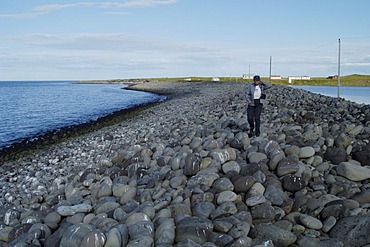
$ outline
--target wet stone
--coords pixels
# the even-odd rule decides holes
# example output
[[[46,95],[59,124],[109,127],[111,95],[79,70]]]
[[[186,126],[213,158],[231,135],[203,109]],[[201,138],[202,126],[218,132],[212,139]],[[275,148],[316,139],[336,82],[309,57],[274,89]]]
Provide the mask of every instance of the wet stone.
[[[180,242],[188,239],[200,244],[206,243],[213,230],[213,226],[212,221],[209,220],[204,218],[192,217],[186,217],[177,224],[176,231],[176,242]]]

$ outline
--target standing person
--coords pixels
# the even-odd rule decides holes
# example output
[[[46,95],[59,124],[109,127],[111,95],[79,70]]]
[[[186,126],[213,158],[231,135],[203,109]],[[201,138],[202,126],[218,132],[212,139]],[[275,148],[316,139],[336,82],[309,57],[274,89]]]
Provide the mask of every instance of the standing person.
[[[256,136],[260,136],[260,117],[262,110],[263,104],[263,100],[267,97],[264,93],[265,89],[269,88],[271,85],[265,82],[261,82],[260,76],[256,75],[253,78],[253,83],[249,84],[246,91],[247,107],[248,122],[250,126],[250,130],[249,137],[256,135]]]

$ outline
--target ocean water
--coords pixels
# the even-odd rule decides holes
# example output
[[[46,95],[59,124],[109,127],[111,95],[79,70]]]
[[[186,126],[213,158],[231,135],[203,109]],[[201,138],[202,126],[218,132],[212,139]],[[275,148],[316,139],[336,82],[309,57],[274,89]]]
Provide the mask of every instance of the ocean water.
[[[18,81],[14,82],[0,82],[0,150],[14,143],[29,139],[51,130],[57,130],[63,127],[76,125],[96,120],[100,117],[108,115],[116,111],[133,107],[141,104],[165,100],[166,97],[150,93],[130,90],[122,90],[128,85],[116,84],[77,84],[71,81],[59,81],[37,82],[39,81],[25,82]]]
[[[353,102],[361,104],[370,104],[370,87],[353,87],[344,86],[340,87],[340,97]],[[327,96],[333,97],[337,97],[338,93],[338,87],[330,86],[291,86],[291,87],[305,90]]]

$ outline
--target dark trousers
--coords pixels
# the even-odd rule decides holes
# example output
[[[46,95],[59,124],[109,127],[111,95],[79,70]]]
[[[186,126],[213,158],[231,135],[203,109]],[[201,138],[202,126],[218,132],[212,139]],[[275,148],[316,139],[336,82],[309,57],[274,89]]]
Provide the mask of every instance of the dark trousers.
[[[248,121],[248,122],[250,126],[250,131],[253,132],[255,128],[256,137],[260,135],[260,118],[262,110],[262,106],[263,106],[259,101],[255,100],[255,105],[253,106],[249,105],[247,109]]]

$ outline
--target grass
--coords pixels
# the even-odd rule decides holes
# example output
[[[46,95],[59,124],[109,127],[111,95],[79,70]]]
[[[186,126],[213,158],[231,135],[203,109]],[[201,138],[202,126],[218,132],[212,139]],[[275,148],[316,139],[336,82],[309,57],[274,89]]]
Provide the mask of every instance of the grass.
[[[279,80],[271,80],[271,84],[289,85],[312,86],[338,86],[338,79],[328,79],[324,77],[314,77],[309,80],[293,80],[291,84],[289,83],[287,77]],[[366,75],[352,74],[354,75],[341,76],[340,80],[341,86],[370,86],[370,75]],[[177,77],[169,78],[151,78],[151,80],[155,80],[160,82],[163,81],[184,81],[188,80],[197,82],[204,81],[212,81],[212,77]],[[253,81],[250,79],[243,79],[240,77],[219,77],[220,81],[224,81],[243,82],[247,83]],[[270,81],[268,77],[262,77],[261,80],[268,82]]]

